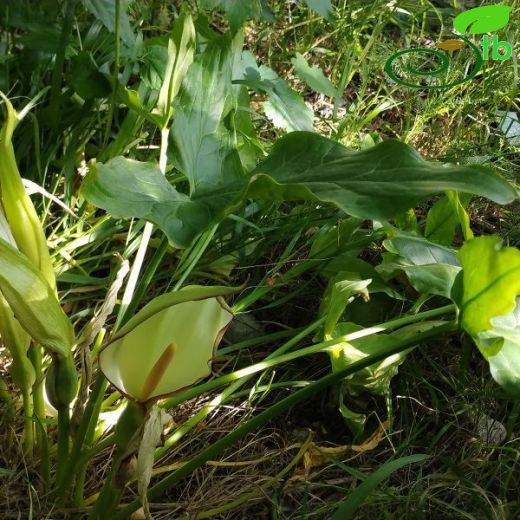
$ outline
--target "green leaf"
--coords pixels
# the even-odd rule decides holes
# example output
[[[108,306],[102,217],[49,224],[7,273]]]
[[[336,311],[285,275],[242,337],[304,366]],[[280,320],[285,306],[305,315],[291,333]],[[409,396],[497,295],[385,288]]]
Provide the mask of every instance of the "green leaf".
[[[333,204],[348,214],[364,219],[387,219],[406,211],[421,201],[437,193],[452,190],[477,194],[503,204],[514,201],[517,195],[515,189],[499,176],[483,166],[446,166],[426,161],[412,148],[397,141],[387,141],[366,150],[352,151],[333,141],[313,133],[295,132],[277,141],[271,154],[248,178],[243,174],[238,155],[221,126],[206,120],[202,113],[176,113],[173,135],[179,151],[179,167],[189,178],[192,192],[191,199],[175,190],[167,181],[156,166],[122,158],[116,158],[104,165],[92,165],[81,190],[88,201],[121,218],[139,217],[154,223],[164,231],[173,244],[185,247],[212,223],[217,222],[240,206],[247,197],[269,200],[310,200]],[[192,126],[196,120],[207,129],[198,133]],[[217,94],[215,105],[222,105]],[[216,128],[216,134],[205,135]],[[224,142],[219,141],[221,135],[225,136]]]
[[[230,24],[232,30],[235,32],[243,25],[246,20],[259,17],[262,13],[262,6],[260,0],[249,0],[245,1],[229,0],[200,0],[200,5],[206,9],[219,9],[225,12]]]
[[[214,294],[228,294],[234,290],[229,288],[197,287],[188,287],[160,297],[150,303],[121,329],[113,340],[100,352],[99,361],[100,367],[108,380],[126,396],[138,402],[145,402],[158,399],[190,386],[210,374],[210,363],[225,330],[234,317],[221,299]]]
[[[463,268],[462,283],[462,294],[459,302],[461,317],[461,324],[466,331],[474,337],[480,333],[494,328],[491,319],[509,314],[515,307],[516,298],[520,293],[520,250],[510,247],[504,247],[500,237],[490,236],[474,239],[464,244],[458,255]]]
[[[110,32],[115,33],[115,29],[116,9],[114,0],[82,0],[85,8],[93,14]],[[135,37],[126,11],[126,0],[121,0],[122,6],[120,16],[120,23],[121,39],[127,46],[132,47],[135,41]]]
[[[334,367],[335,372],[341,370],[353,363],[382,351],[388,350],[392,345],[397,345],[423,332],[428,331],[440,325],[442,322],[431,321],[409,325],[389,334],[380,334],[369,336],[338,345]],[[383,395],[388,389],[392,378],[397,374],[399,365],[403,362],[410,350],[406,350],[387,358],[364,369],[359,371],[345,379],[345,387],[349,394],[356,395],[362,392],[368,392],[374,395]],[[353,323],[339,323],[334,331],[333,337],[338,337],[359,331],[363,328]]]
[[[156,90],[160,90],[165,78],[166,72],[166,68],[168,61],[168,54],[167,41],[165,45],[157,44],[156,40],[151,41],[145,41],[142,48],[142,55],[140,56],[141,66],[141,75],[144,83],[151,89]]]
[[[459,256],[463,268],[461,281],[462,287],[457,287],[454,294],[460,309],[460,321],[463,328],[471,335],[482,354],[489,363],[492,376],[507,392],[516,397],[520,397],[520,297],[520,250],[503,247],[502,240],[498,237],[490,236],[475,239],[468,242],[460,249]]]
[[[118,84],[116,93],[118,101],[137,113],[141,117],[160,128],[163,125],[161,119],[154,115],[148,108],[144,106],[137,91],[125,88]]]
[[[520,298],[517,297],[515,310],[505,316],[501,316],[491,319],[493,328],[478,334],[475,340],[480,351],[489,363],[492,377],[507,393],[516,398],[520,398]]]
[[[387,249],[398,254],[411,261],[415,265],[446,264],[456,266],[460,266],[455,250],[428,241],[422,237],[400,231],[397,236],[393,237],[390,242],[385,242]]]
[[[227,34],[212,42],[194,62],[190,68],[184,82],[181,94],[177,98],[175,106],[175,116],[170,135],[170,151],[173,161],[189,180],[191,193],[203,194],[207,192],[213,192],[217,186],[236,183],[243,174],[239,156],[233,141],[234,137],[225,125],[224,120],[236,106],[236,101],[232,83],[234,66],[240,55],[243,41],[240,35],[232,39]]]
[[[371,279],[360,280],[355,273],[345,272],[341,272],[334,277],[330,282],[324,294],[320,307],[320,316],[326,316],[324,327],[324,335],[325,339],[329,339],[334,331],[335,328],[351,298],[359,294],[365,300],[369,300],[369,294],[366,288],[371,284]]]
[[[280,78],[275,71],[264,65],[258,67],[254,56],[246,50],[243,54],[243,63],[245,74],[245,83],[260,94],[266,95],[270,98],[263,104],[265,113],[275,126],[290,131],[296,131],[300,130],[312,132],[314,115],[312,110],[305,103],[302,97],[293,90],[286,81]]]
[[[390,356],[382,361],[373,364],[344,379],[340,395],[340,411],[354,434],[358,435],[362,434],[366,416],[361,413],[355,413],[346,406],[349,397],[358,395],[363,392],[367,392],[373,395],[383,395],[388,391],[392,379],[397,375],[399,367],[404,361],[411,349]],[[438,326],[441,322],[426,322],[410,325],[390,334],[380,334],[338,344],[331,353],[331,360],[334,373],[342,371],[347,367],[365,358],[390,349],[414,337],[423,332],[428,331]],[[335,328],[332,337],[344,336],[362,330],[362,327],[352,323],[339,323]]]
[[[68,356],[74,343],[74,336],[71,323],[63,311],[53,291],[41,274],[27,258],[4,240],[0,238],[0,291],[10,306],[17,320],[28,334],[37,342],[47,349],[63,357]]]
[[[89,52],[81,52],[71,59],[72,71],[71,84],[75,91],[84,99],[93,98],[99,98],[106,97],[112,92],[110,81],[99,71],[94,62]]]
[[[171,117],[173,109],[172,104],[180,89],[183,81],[193,60],[195,48],[196,35],[192,17],[189,13],[184,12],[176,18],[168,43],[166,69],[164,75],[164,81],[161,87],[156,108],[152,113],[158,116],[162,122],[162,127],[166,127]]]
[[[457,193],[449,192],[435,204],[428,212],[425,231],[425,237],[429,240],[448,246],[452,244],[455,237],[457,227],[460,226],[465,240],[473,239],[473,235],[470,226],[469,218],[466,209],[471,199],[471,195],[463,194],[460,197]]]
[[[349,150],[340,144],[312,133],[294,132],[278,140],[269,157],[255,170],[256,175],[250,190],[250,195],[269,199],[304,200],[315,200],[332,203],[350,215],[361,218],[385,220],[405,212],[420,202],[437,193],[451,190],[483,196],[501,204],[512,203],[517,197],[516,190],[506,181],[485,167],[444,165],[424,160],[414,149],[401,142],[392,140],[386,141],[366,150],[356,151]]]
[[[421,237],[399,232],[399,235],[383,243],[391,255],[384,255],[384,261],[378,268],[379,272],[385,273],[387,278],[395,276],[396,272],[403,271],[408,278],[411,285],[421,294],[433,294],[449,298],[457,276],[461,270],[455,251],[431,242]]]
[[[368,477],[350,493],[347,499],[341,503],[330,520],[348,520],[355,517],[354,516],[363,503],[380,484],[394,473],[407,465],[427,460],[430,456],[422,454],[418,454],[400,458],[395,460],[390,461],[384,464]]]
[[[329,18],[332,14],[332,0],[305,0],[305,4],[306,3],[310,9],[312,9],[325,18]]]
[[[187,247],[196,235],[210,224],[212,217],[206,205],[190,200],[187,196],[176,191],[169,183],[156,165],[137,161],[121,157],[117,157],[105,164],[90,162],[89,171],[82,185],[82,195],[91,203],[106,210],[115,218],[126,218],[135,217],[144,219],[155,224],[161,228],[173,244],[178,247]]]
[[[459,33],[464,34],[469,30],[469,34],[481,34],[498,31],[508,24],[512,7],[505,5],[489,5],[471,9],[460,14],[454,19],[454,27]]]
[[[320,68],[315,66],[310,66],[305,59],[303,55],[297,53],[295,58],[290,61],[294,65],[295,74],[313,90],[330,97],[334,97],[338,94],[337,90],[329,79],[325,76]]]

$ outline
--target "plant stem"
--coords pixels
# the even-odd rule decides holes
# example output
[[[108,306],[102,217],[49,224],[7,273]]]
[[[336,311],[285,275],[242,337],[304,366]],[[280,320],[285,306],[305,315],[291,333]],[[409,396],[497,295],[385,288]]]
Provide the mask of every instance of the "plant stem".
[[[178,428],[165,440],[164,445],[156,450],[155,455],[158,458],[165,454],[174,445],[188,432],[208,416],[214,410],[226,402],[232,395],[253,377],[249,376],[236,381],[227,388],[203,407],[197,413],[191,417]],[[321,318],[307,327],[302,331],[280,347],[265,359],[274,359],[283,354],[299,343],[303,339],[319,328],[325,320],[325,318]]]
[[[40,422],[41,426],[38,430],[38,438],[37,445],[38,447],[42,445],[44,441],[43,437],[46,436],[46,426],[45,419],[46,415],[45,406],[45,402],[43,392],[43,348],[39,345],[35,345],[29,349],[28,356],[33,366],[35,372],[36,378],[32,388],[32,397],[33,401],[32,412]]]
[[[123,296],[122,301],[115,328],[116,330],[123,324],[123,320],[129,318],[127,311],[130,305],[138,306],[134,298],[137,284],[154,227],[151,223],[147,222],[144,228],[141,238],[139,247],[133,264],[131,270]],[[167,165],[167,159],[168,137],[169,133],[167,129],[161,129],[161,142],[159,166],[160,170],[164,175]]]
[[[29,457],[32,457],[34,445],[34,434],[33,411],[33,403],[31,393],[31,388],[25,385],[22,389],[23,408],[24,418],[23,448],[24,454]]]
[[[414,337],[354,363],[340,371],[328,375],[278,402],[241,426],[211,445],[189,461],[183,466],[156,484],[148,490],[148,499],[152,500],[160,496],[209,460],[216,458],[222,452],[244,436],[258,429],[271,420],[304,400],[309,399],[316,393],[369,366],[412,347],[458,330],[457,323],[449,323],[418,334]],[[111,520],[124,520],[141,506],[139,500],[135,500],[117,513]]]
[[[456,307],[453,305],[444,307],[409,316],[405,316],[379,325],[361,330],[357,332],[336,338],[310,346],[289,354],[270,356],[263,361],[238,370],[215,379],[191,388],[165,401],[162,406],[166,408],[173,408],[186,400],[191,399],[225,384],[233,382],[237,380],[283,363],[291,361],[301,357],[318,353],[324,352],[343,342],[347,342],[376,334],[388,330],[394,329],[426,319],[441,316],[454,311]]]
[[[76,464],[81,454],[87,433],[89,428],[90,420],[93,418],[98,405],[102,400],[107,384],[104,376],[100,373],[95,380],[90,397],[85,408],[83,416],[78,428],[70,455],[57,481],[57,489],[58,497],[63,498],[73,481],[73,476]]]
[[[94,506],[89,515],[89,520],[101,520],[109,518],[112,518],[112,513],[119,503],[122,495],[123,488],[119,487],[115,485],[115,479],[116,473],[120,466],[123,458],[123,454],[119,448],[113,460],[111,468],[108,474],[105,478],[103,487]]]
[[[69,451],[70,423],[70,412],[69,407],[68,405],[60,407],[58,411],[58,436],[57,471],[56,478],[58,482],[68,463]]]

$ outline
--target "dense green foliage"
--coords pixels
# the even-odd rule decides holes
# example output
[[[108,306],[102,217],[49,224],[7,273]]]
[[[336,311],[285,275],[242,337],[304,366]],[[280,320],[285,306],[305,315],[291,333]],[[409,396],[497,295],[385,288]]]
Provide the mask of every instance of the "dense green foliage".
[[[410,11],[379,1],[363,22],[360,9],[325,0],[298,2],[207,0],[175,3],[115,0],[7,1],[0,8],[5,56],[0,63],[0,84],[4,113],[0,139],[0,337],[9,359],[2,391],[7,425],[22,442],[11,450],[40,473],[41,516],[54,509],[65,517],[127,518],[138,509],[151,519],[151,500],[163,501],[179,484],[267,425],[332,390],[335,403],[329,415],[346,427],[350,443],[364,441],[373,411],[360,403],[360,396],[386,397],[388,418],[384,431],[393,426],[391,387],[420,345],[427,353],[453,341],[461,353],[459,386],[466,377],[468,358],[486,367],[487,381],[504,402],[516,404],[520,391],[520,253],[515,245],[519,191],[512,170],[505,175],[500,161],[456,155],[437,157],[417,139],[419,119],[434,119],[437,110],[458,112],[457,103],[477,87],[470,84],[418,97],[423,109],[414,120],[410,99],[385,77],[375,92],[362,65],[387,26],[414,33],[415,20]],[[283,74],[266,65],[266,55],[251,44],[251,19],[260,33],[287,14],[293,8],[314,23],[351,31],[356,41],[338,61],[345,66],[336,78],[310,63],[301,49],[287,60],[305,90],[328,103],[329,115],[320,117]],[[409,447],[397,451],[369,476],[334,459],[335,464],[361,482],[323,510],[307,511],[308,517],[352,518],[383,481],[409,464],[425,464],[431,458]],[[244,395],[252,412],[203,444],[192,443],[187,460],[154,473],[155,464],[175,456],[183,438]],[[407,132],[363,131],[384,113],[401,105]],[[477,225],[479,208],[511,213],[507,234]],[[255,500],[257,489],[199,513],[198,518],[218,518]],[[441,2],[421,2],[423,29],[458,10]],[[310,437],[290,463],[260,490],[264,493],[305,458],[305,468],[313,463]],[[488,22],[458,17],[458,27],[477,35]],[[87,480],[98,472],[99,456],[111,453],[110,465],[104,477]],[[502,112],[518,91],[494,92]],[[502,120],[498,123],[508,145],[515,146]],[[170,414],[183,412],[183,421],[172,426]],[[344,110],[354,84],[357,101]],[[267,331],[252,316],[264,316]],[[28,197],[33,187],[42,197]]]

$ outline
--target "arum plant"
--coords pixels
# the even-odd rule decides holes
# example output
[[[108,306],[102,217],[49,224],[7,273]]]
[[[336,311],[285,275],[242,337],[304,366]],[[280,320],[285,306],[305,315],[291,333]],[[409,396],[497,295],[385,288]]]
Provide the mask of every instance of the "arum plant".
[[[0,132],[0,239],[21,252],[28,259],[54,292],[56,285],[55,277],[44,232],[34,207],[25,189],[17,164],[12,141],[14,130],[45,93],[43,90],[20,112],[16,111],[8,98],[0,91],[0,97],[4,103],[5,119]],[[33,442],[33,427],[32,417],[34,409],[40,419],[44,419],[44,406],[41,382],[43,375],[41,369],[41,347],[37,344],[30,346],[30,335],[19,322],[20,316],[14,316],[12,310],[6,303],[4,297],[0,296],[0,334],[6,347],[10,352],[13,359],[11,370],[15,384],[21,389],[24,403],[25,423],[24,445],[26,453],[31,453]]]
[[[210,374],[212,360],[219,342],[234,316],[221,297],[232,294],[237,290],[224,287],[187,286],[181,290],[158,297],[146,306],[119,330],[99,354],[99,367],[108,380],[128,398],[129,403],[119,420],[115,430],[115,440],[117,451],[110,478],[106,482],[91,518],[106,518],[118,503],[126,480],[131,478],[129,471],[132,461],[143,442],[147,442],[146,425],[154,420],[153,407],[157,401],[189,387]],[[155,442],[148,449],[153,454]],[[162,432],[161,422],[158,434]]]

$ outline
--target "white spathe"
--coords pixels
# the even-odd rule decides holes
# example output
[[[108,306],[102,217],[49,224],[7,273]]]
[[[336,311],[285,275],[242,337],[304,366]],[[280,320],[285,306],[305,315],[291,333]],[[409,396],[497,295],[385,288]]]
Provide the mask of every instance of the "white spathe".
[[[170,395],[183,388],[190,386],[210,374],[210,363],[220,340],[233,315],[219,298],[213,297],[200,300],[182,302],[155,313],[140,323],[126,334],[110,343],[101,351],[99,359],[100,367],[109,381],[124,394],[135,401],[143,402]]]

